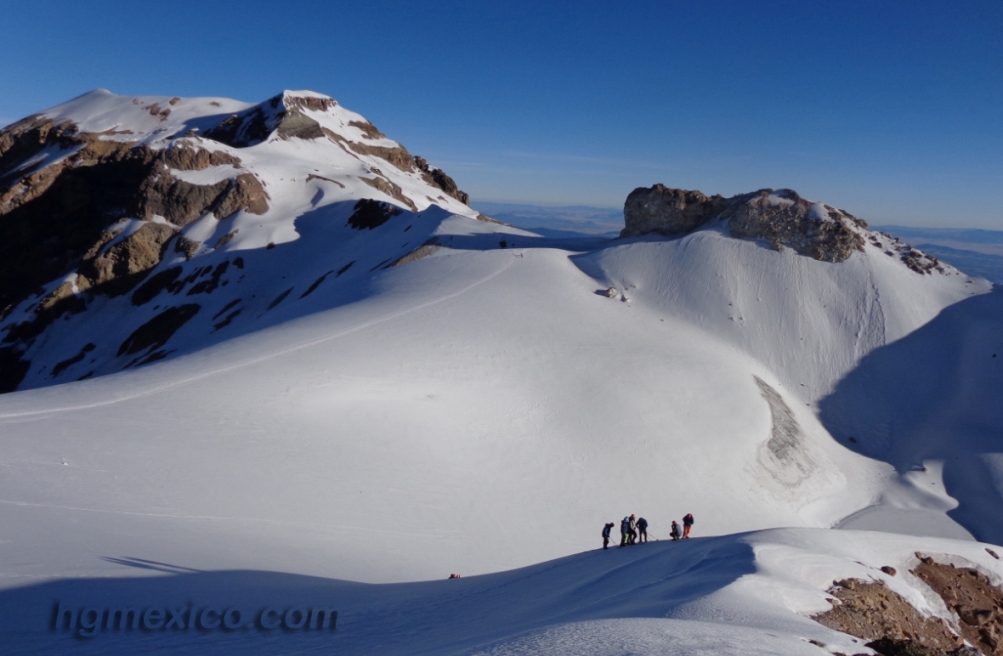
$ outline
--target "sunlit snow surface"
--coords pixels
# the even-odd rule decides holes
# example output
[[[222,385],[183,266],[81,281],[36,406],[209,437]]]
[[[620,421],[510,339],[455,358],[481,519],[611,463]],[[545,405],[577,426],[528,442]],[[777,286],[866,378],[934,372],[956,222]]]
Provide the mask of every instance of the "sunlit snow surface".
[[[223,247],[196,255],[192,268],[240,255],[245,266],[224,293],[200,297],[201,313],[171,339],[172,358],[138,369],[0,396],[0,628],[23,653],[69,650],[264,653],[818,653],[814,638],[848,654],[864,649],[803,617],[826,608],[824,590],[836,579],[848,576],[887,578],[875,569],[886,564],[904,571],[916,550],[960,555],[999,575],[999,567],[972,538],[1003,543],[1003,446],[1000,442],[1003,347],[1003,295],[959,272],[921,276],[871,244],[838,265],[730,237],[717,225],[674,240],[550,239],[472,218],[475,212],[451,200],[402,213],[370,232],[345,227],[363,183],[343,172],[345,186],[306,177],[328,153],[300,139],[240,150],[242,161],[265,177],[273,208],[264,218],[241,213],[224,228],[210,215],[186,227],[186,234],[208,244],[236,226],[241,232]],[[53,601],[93,604],[335,605],[340,613],[336,635],[248,631],[102,633],[86,641],[50,629]],[[51,348],[70,358],[88,340],[112,350],[130,333],[120,318],[153,316],[156,301],[137,309],[123,296],[52,327]],[[633,512],[648,518],[653,537],[666,538],[670,521],[692,511],[700,539],[581,554],[598,545],[601,526]],[[140,111],[127,126],[106,110],[98,93],[87,130],[154,130]],[[224,331],[211,322],[238,295],[245,313]],[[407,265],[385,268],[433,237],[441,249]],[[923,605],[905,574],[888,584]],[[827,529],[840,523],[845,528],[876,528],[932,538]],[[204,98],[229,113],[249,106]],[[181,101],[168,120],[191,121]],[[780,526],[803,528],[735,535]],[[197,172],[214,181],[222,171]]]

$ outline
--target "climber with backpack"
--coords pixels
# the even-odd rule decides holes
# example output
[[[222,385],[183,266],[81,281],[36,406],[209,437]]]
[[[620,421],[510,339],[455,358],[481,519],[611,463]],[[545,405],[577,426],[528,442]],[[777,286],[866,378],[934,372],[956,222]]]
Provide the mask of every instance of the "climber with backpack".
[[[648,540],[647,533],[648,521],[642,517],[637,520],[636,525],[638,532],[638,542],[647,542]]]
[[[670,534],[673,541],[679,540],[682,536],[682,532],[678,523],[673,519],[671,526]]]
[[[636,519],[636,515],[632,513],[629,517],[629,544],[635,544],[637,540]]]
[[[620,527],[621,535],[621,539],[620,548],[629,544],[630,522],[630,517],[624,517],[622,521]]]
[[[605,551],[608,547],[612,526],[613,528],[614,524],[613,521],[604,525],[604,528],[602,532],[603,544],[603,548]]]
[[[692,527],[694,523],[694,519],[693,514],[689,513],[683,517],[683,522],[684,528],[682,538],[689,538],[689,534]]]

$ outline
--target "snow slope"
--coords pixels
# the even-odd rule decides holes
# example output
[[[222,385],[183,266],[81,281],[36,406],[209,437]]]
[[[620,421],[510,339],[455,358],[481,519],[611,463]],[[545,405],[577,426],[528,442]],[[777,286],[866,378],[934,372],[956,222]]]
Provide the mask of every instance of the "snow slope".
[[[371,585],[305,576],[240,570],[205,572],[137,559],[119,559],[120,564],[137,568],[142,574],[133,578],[71,579],[0,592],[0,633],[11,654],[67,651],[89,654],[132,653],[320,653],[385,654],[752,654],[807,655],[831,653],[868,653],[862,641],[815,623],[808,616],[830,609],[826,591],[835,580],[851,578],[883,582],[923,613],[956,625],[957,619],[940,598],[908,570],[918,565],[917,551],[958,566],[977,568],[998,586],[1003,580],[1003,567],[978,543],[862,532],[809,529],[785,529],[581,553],[522,569],[475,577],[404,584]],[[250,625],[227,629],[100,630],[83,639],[64,622],[54,630],[55,601],[68,608],[167,607],[178,609],[184,623],[192,606],[198,616],[205,608],[238,609]],[[338,610],[336,631],[263,629],[258,626],[261,611],[265,608],[324,607]],[[880,570],[888,565],[898,570],[894,576]]]
[[[274,326],[151,366],[75,384],[32,390],[0,398],[5,471],[0,487],[5,522],[19,537],[8,544],[7,576],[28,578],[65,570],[68,552],[80,559],[73,571],[99,576],[117,568],[100,559],[130,545],[132,555],[199,568],[239,567],[266,569],[284,561],[290,571],[369,581],[435,578],[450,570],[477,573],[527,565],[591,545],[598,525],[638,510],[651,521],[654,535],[664,535],[670,520],[693,511],[704,534],[778,526],[828,526],[876,501],[898,480],[894,469],[833,441],[790,376],[799,370],[768,366],[792,347],[780,329],[793,317],[764,312],[758,335],[780,337],[760,351],[732,336],[725,300],[706,293],[703,317],[717,316],[725,328],[717,335],[694,322],[691,307],[666,301],[657,281],[670,278],[656,267],[646,279],[626,266],[645,262],[643,252],[662,250],[667,256],[646,261],[652,268],[674,259],[673,249],[708,248],[698,259],[758,264],[762,271],[782,272],[785,260],[810,289],[831,289],[828,296],[805,299],[803,313],[820,323],[827,315],[853,335],[862,329],[823,306],[852,301],[851,273],[866,274],[877,255],[857,254],[845,270],[708,232],[673,242],[637,242],[574,258],[557,248],[531,248],[535,239],[510,235],[514,248],[484,250],[488,236],[458,232],[491,225],[453,216],[439,224],[456,246],[350,285],[320,287],[306,299],[275,308]],[[617,257],[637,287],[626,302],[597,294],[608,282],[585,274],[589,266],[616,266]],[[751,303],[761,279],[737,273],[736,301]],[[774,441],[774,413],[788,413],[799,429]],[[945,523],[936,532],[958,530],[942,511],[955,503],[942,490],[934,506]],[[677,287],[704,286],[708,271],[692,266]],[[296,319],[294,303],[307,301],[334,307]],[[309,283],[305,277],[286,281],[297,299]],[[51,538],[68,521],[77,527],[57,545]],[[303,239],[288,247],[317,248],[321,240]],[[954,294],[967,294],[971,286],[958,276]],[[392,221],[372,232],[400,230]],[[781,401],[772,409],[768,389]]]
[[[676,239],[549,239],[489,221],[413,172],[344,149],[336,139],[269,138],[237,148],[180,135],[232,113],[246,117],[267,106],[216,100],[128,99],[95,92],[49,112],[115,139],[192,139],[235,155],[269,192],[269,211],[259,215],[243,210],[221,221],[209,212],[178,231],[201,247],[188,254],[169,250],[147,279],[175,269],[181,285],[138,300],[133,294],[88,297],[86,310],[58,319],[35,342],[22,391],[0,396],[0,602],[15,609],[72,579],[99,595],[149,591],[145,568],[207,572],[190,594],[255,587],[274,574],[295,591],[333,585],[345,604],[369,603],[375,618],[357,640],[373,640],[387,618],[429,605],[437,611],[395,624],[398,636],[426,635],[427,649],[582,652],[584,639],[609,649],[637,649],[702,648],[804,653],[800,630],[766,636],[812,604],[793,601],[783,616],[748,612],[751,596],[718,607],[707,573],[722,568],[717,587],[732,589],[768,561],[751,545],[804,540],[809,562],[845,543],[895,545],[879,555],[901,562],[922,545],[975,559],[977,546],[839,531],[793,532],[676,545],[700,560],[703,548],[724,550],[677,581],[689,597],[638,584],[643,602],[597,600],[596,611],[569,612],[559,590],[578,590],[595,554],[574,558],[575,574],[526,585],[518,599],[558,592],[498,627],[475,624],[427,636],[420,627],[446,621],[467,603],[437,597],[444,583],[388,588],[304,580],[297,576],[385,583],[497,572],[561,557],[594,546],[601,525],[637,511],[658,538],[686,511],[697,515],[696,535],[725,535],[782,526],[867,528],[999,542],[998,502],[1002,488],[998,366],[982,351],[999,348],[999,292],[951,268],[923,275],[888,254],[889,239],[876,233],[844,263],[826,263],[727,235],[718,223]],[[144,323],[183,303],[199,307],[160,351],[126,349]],[[355,125],[362,119],[335,106],[301,110],[326,129],[377,148],[397,144]],[[351,225],[360,198],[399,209],[371,228]],[[192,184],[209,184],[235,174],[226,167],[173,172]],[[658,545],[649,564],[639,557],[637,580],[649,580],[675,556]],[[505,588],[528,574],[515,572],[451,584]],[[839,568],[828,561],[812,579],[815,601]],[[375,169],[400,190],[390,195],[361,180]],[[11,326],[34,313],[32,300],[4,318]],[[123,217],[113,239],[127,239],[139,218]],[[299,92],[280,96],[291,104],[326,98]],[[701,623],[721,621],[750,628],[721,631]],[[782,580],[792,561],[783,561],[770,576]],[[515,602],[491,593],[482,606]],[[674,625],[650,624],[672,610]],[[175,107],[164,119],[150,109]]]

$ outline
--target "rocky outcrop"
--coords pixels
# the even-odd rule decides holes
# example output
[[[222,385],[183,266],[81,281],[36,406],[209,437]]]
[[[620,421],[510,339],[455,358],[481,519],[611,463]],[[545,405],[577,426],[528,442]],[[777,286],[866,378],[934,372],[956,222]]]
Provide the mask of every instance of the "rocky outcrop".
[[[410,198],[404,195],[402,189],[396,184],[381,176],[382,177],[371,178],[361,177],[363,182],[397,200],[408,207],[413,211],[417,211],[417,207]]]
[[[910,571],[939,595],[952,615],[950,621],[921,613],[904,598],[880,581],[849,579],[836,582],[830,590],[832,610],[813,616],[814,620],[830,628],[868,640],[867,646],[881,654],[909,656],[1003,656],[1003,591],[992,584],[986,575],[976,570],[937,562],[932,557],[916,554],[920,564]],[[894,576],[895,568],[885,567],[881,571]]]
[[[354,206],[354,211],[348,221],[348,225],[359,230],[376,228],[384,223],[394,216],[401,214],[401,210],[393,205],[370,199],[360,199]]]
[[[652,187],[635,189],[627,198],[624,209],[625,225],[621,238],[652,233],[673,236],[687,233],[713,221],[727,221],[728,230],[735,237],[766,240],[775,250],[790,248],[801,254],[821,261],[843,262],[856,250],[863,250],[866,223],[847,213],[827,205],[804,200],[795,191],[766,189],[729,198],[718,196],[709,197],[698,191],[674,189],[657,184]]]
[[[413,158],[417,168],[422,172],[422,176],[425,181],[438,187],[443,190],[446,194],[463,203],[469,205],[469,194],[460,190],[453,179],[440,169],[433,167],[422,157],[418,156]]]
[[[840,262],[845,260],[855,251],[862,251],[865,242],[860,230],[867,227],[866,223],[850,215],[825,204],[807,201],[791,190],[764,190],[741,197],[730,205],[724,214],[731,234],[736,237],[767,240],[776,251],[788,246],[798,253],[821,261]]]
[[[76,376],[79,359],[47,361],[45,333],[56,319],[87,323],[86,312],[106,306],[99,298],[129,295],[136,306],[161,304],[166,295],[202,295],[235,281],[223,280],[222,270],[183,264],[226,246],[239,233],[235,225],[213,226],[239,213],[265,215],[272,205],[258,156],[240,150],[266,142],[286,140],[317,140],[318,153],[327,149],[340,161],[345,153],[362,163],[350,173],[375,190],[371,195],[383,200],[361,200],[349,224],[358,229],[372,229],[404,210],[418,211],[417,202],[442,203],[448,197],[469,200],[450,177],[421,160],[422,168],[404,147],[385,137],[372,123],[340,109],[334,99],[308,92],[285,92],[254,106],[213,101],[186,101],[179,98],[123,98],[97,90],[81,106],[74,101],[0,129],[0,366],[4,377],[0,392],[14,390],[23,381],[29,360],[35,360],[31,376],[50,375],[55,366],[62,377]],[[153,358],[167,357],[147,335],[170,327],[172,320],[185,318],[191,309],[184,305],[134,336],[118,357]],[[280,172],[277,183],[326,180],[324,195],[336,186],[355,202],[362,194],[326,173],[319,158],[312,171]],[[141,355],[134,345],[147,342],[156,347]],[[226,106],[247,108],[232,114],[219,109]],[[241,270],[245,261],[237,256],[230,265]],[[265,249],[275,248],[274,240],[265,239]],[[103,344],[96,352],[103,358],[108,353]],[[241,232],[255,231],[254,222]]]
[[[326,134],[317,121],[304,114],[302,110],[324,111],[338,104],[333,99],[313,96],[297,96],[286,94],[279,94],[264,103],[242,113],[231,115],[204,133],[205,137],[236,148],[243,148],[255,145],[264,141],[273,134],[282,139],[298,138],[303,139],[323,138]]]
[[[100,294],[115,296],[130,291],[161,262],[178,229],[211,212],[219,220],[242,210],[258,215],[268,211],[268,196],[257,177],[239,170],[241,159],[224,151],[207,149],[200,138],[177,138],[164,149],[108,137],[110,133],[85,133],[72,122],[30,117],[0,131],[0,230],[0,317],[37,291],[40,298],[29,317],[5,328],[4,341],[21,352],[53,321],[64,314],[84,311],[89,296]],[[175,177],[171,171],[198,171],[213,166],[233,166],[234,176],[212,184],[193,184]],[[75,276],[44,295],[46,284],[71,275]],[[139,226],[121,221],[128,216],[146,222]]]
[[[160,263],[166,244],[176,233],[176,228],[167,224],[147,222],[126,238],[106,248],[104,244],[97,244],[85,255],[80,267],[76,286],[80,292],[101,285],[103,292],[113,295],[127,292],[140,282],[147,272]]]
[[[720,196],[709,197],[698,191],[693,191],[669,188],[661,184],[657,184],[650,188],[638,188],[629,194],[625,202],[624,213],[626,225],[620,236],[625,237],[653,233],[673,236],[689,232],[705,224],[722,212],[729,202]]]

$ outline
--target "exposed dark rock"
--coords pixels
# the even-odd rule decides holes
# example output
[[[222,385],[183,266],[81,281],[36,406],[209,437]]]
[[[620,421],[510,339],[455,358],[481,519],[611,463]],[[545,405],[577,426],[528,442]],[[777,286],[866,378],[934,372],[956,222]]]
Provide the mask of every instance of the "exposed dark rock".
[[[346,142],[342,141],[343,145],[347,145],[351,150],[358,154],[374,156],[384,160],[403,171],[413,171],[415,168],[415,160],[406,149],[399,145],[395,147],[377,146],[356,142]]]
[[[116,295],[128,292],[140,282],[147,272],[157,266],[161,260],[166,243],[175,235],[176,229],[169,225],[158,223],[145,223],[134,233],[107,249],[100,243],[96,245],[85,254],[79,269],[82,278],[78,279],[78,288],[84,290],[103,285],[102,291],[110,295]]]
[[[657,184],[653,187],[635,189],[628,197],[624,207],[625,225],[620,237],[648,234],[680,235],[694,230],[713,220],[727,220],[730,233],[735,237],[765,240],[775,251],[791,248],[798,253],[821,261],[843,262],[856,250],[863,250],[865,240],[860,233],[867,227],[865,222],[835,208],[819,203],[811,203],[790,190],[762,190],[729,198],[718,196],[708,197],[700,192],[674,189]]]
[[[399,201],[408,207],[413,211],[417,211],[417,208],[413,202],[405,196],[399,186],[383,177],[371,178],[362,177],[361,180],[372,187]]]
[[[916,249],[908,248],[901,254],[901,261],[912,270],[920,274],[926,274],[930,273],[941,265],[937,258]]]
[[[211,211],[217,219],[225,219],[243,208],[253,214],[264,214],[268,209],[268,196],[260,182],[252,173],[241,173],[234,178],[225,180],[209,185],[198,185],[175,178],[165,171],[145,179],[139,189],[139,200],[136,215],[148,220],[157,215],[164,217],[171,223],[182,227]]]
[[[312,174],[308,174],[306,179],[308,182],[315,179],[323,180],[334,184],[342,188],[345,188],[345,185],[337,181],[320,175]]]
[[[218,249],[230,241],[239,231],[239,229],[234,229],[219,239],[216,243],[213,248]]]
[[[313,119],[297,111],[287,111],[281,118],[274,131],[276,135],[284,139],[294,138],[307,139],[315,139],[324,137],[325,135],[319,123]]]
[[[348,126],[355,127],[361,130],[367,138],[375,140],[385,138],[385,135],[376,128],[372,123],[360,121],[349,121]]]
[[[862,222],[831,207],[806,201],[791,190],[763,190],[742,197],[730,204],[723,217],[728,219],[729,230],[734,237],[763,239],[772,244],[779,244],[793,249],[798,253],[820,261],[843,262],[855,251],[863,251],[864,239],[854,227],[860,227]]]
[[[402,213],[401,209],[391,204],[369,199],[360,199],[354,206],[355,210],[348,220],[348,225],[356,229],[372,229],[383,224],[391,218]]]
[[[941,597],[947,608],[955,612],[957,621],[953,626],[939,618],[924,616],[881,582],[871,582],[853,579],[836,582],[830,593],[838,600],[831,610],[812,618],[828,627],[868,640],[867,646],[881,654],[913,656],[979,656],[1003,656],[1003,591],[993,585],[987,576],[975,569],[937,563],[933,558],[916,553],[920,564],[911,571]],[[978,648],[966,646],[965,640]]]
[[[185,255],[186,260],[190,260],[195,255],[202,244],[195,240],[190,239],[184,236],[179,236],[174,245],[174,251]]]
[[[179,306],[168,308],[137,328],[121,345],[117,353],[118,356],[138,353],[148,349],[152,350],[162,346],[186,323],[199,312],[200,308],[199,304],[187,304]]]
[[[438,245],[434,238],[400,258],[390,264],[391,267],[396,267],[411,263],[432,255],[443,247]]]
[[[229,185],[218,206],[212,209],[217,219],[224,219],[243,209],[252,214],[261,215],[268,211],[268,195],[261,183],[253,174],[244,173],[229,181]]]
[[[847,579],[836,583],[829,593],[839,600],[829,611],[813,616],[814,620],[830,628],[870,641],[887,640],[889,648],[901,646],[905,642],[913,649],[932,649],[936,651],[920,651],[904,652],[894,651],[878,653],[948,654],[964,644],[947,624],[938,618],[925,617],[897,593],[891,590],[882,582],[870,582],[857,579]]]
[[[700,192],[669,188],[661,184],[657,184],[650,188],[637,188],[628,195],[624,207],[625,227],[620,236],[625,237],[651,233],[674,235],[682,234],[693,230],[715,218],[727,206],[729,201],[720,196],[709,197]]]
[[[962,636],[989,656],[1003,656],[1003,591],[993,585],[986,575],[973,568],[962,568],[936,562],[930,557],[920,557],[920,564],[911,571],[941,596],[947,607],[957,614]]]
[[[243,113],[231,115],[204,133],[205,137],[233,147],[240,148],[251,146],[264,141],[270,134],[274,126],[269,125],[267,113],[260,105]]]
[[[219,124],[205,132],[205,137],[238,148],[243,148],[261,143],[273,134],[282,139],[296,138],[307,139],[322,138],[325,134],[318,122],[304,114],[300,110],[324,111],[336,105],[336,101],[328,98],[287,96],[283,93],[249,110],[226,118]]]
[[[103,139],[104,134],[81,133],[73,123],[30,117],[0,132],[0,217],[5,229],[5,239],[0,242],[0,308],[20,303],[37,286],[79,270],[78,288],[93,293],[117,294],[136,285],[145,272],[157,264],[172,227],[152,223],[107,251],[103,247],[115,236],[107,229],[124,216],[150,220],[156,214],[181,227],[212,210],[219,219],[242,209],[258,214],[267,210],[267,195],[259,181],[247,172],[213,185],[196,185],[173,178],[169,170],[197,170],[216,165],[240,166],[240,158],[202,147],[198,140],[181,139],[162,150],[126,141]],[[61,148],[71,152],[60,161],[41,168],[20,168],[25,161],[46,148]]]
[[[446,194],[465,204],[469,204],[469,194],[460,190],[453,179],[440,169],[430,166],[424,158],[416,156],[414,162],[418,169],[423,172],[425,181],[438,187],[443,190]]]
[[[179,140],[166,149],[161,158],[167,167],[177,170],[202,170],[211,166],[230,165],[236,168],[241,166],[241,159],[222,151],[206,149],[188,140]]]
[[[884,638],[869,642],[864,645],[885,656],[981,656],[981,652],[970,647],[962,646],[950,651],[922,645],[910,639],[899,639]]]

